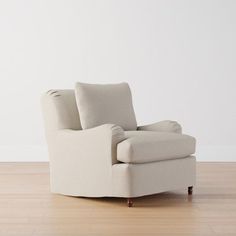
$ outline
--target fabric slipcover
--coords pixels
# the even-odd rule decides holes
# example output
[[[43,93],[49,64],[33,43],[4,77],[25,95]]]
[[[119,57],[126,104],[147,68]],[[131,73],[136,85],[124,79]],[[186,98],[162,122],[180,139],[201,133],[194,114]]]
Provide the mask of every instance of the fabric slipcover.
[[[182,128],[176,121],[161,121],[154,124],[139,126],[137,131],[124,131],[120,125],[114,124],[106,124],[83,130],[81,126],[81,115],[76,103],[74,90],[50,90],[42,96],[42,105],[45,128],[49,154],[50,166],[50,178],[51,192],[56,193],[73,196],[98,197],[110,196],[115,197],[135,197],[178,189],[184,189],[195,184],[196,175],[195,171],[196,159],[190,155],[186,157],[187,154],[193,153],[194,139],[186,135],[180,135]],[[170,160],[157,161],[163,158],[169,156]],[[124,129],[136,128],[129,125]],[[129,162],[129,160],[136,161],[137,163]],[[120,93],[121,100],[124,94]],[[128,161],[126,164],[119,161]]]
[[[140,131],[126,131],[125,134],[126,139],[118,144],[117,149],[117,159],[122,162],[127,163],[143,163],[159,161],[187,157],[195,152],[195,139],[190,136],[176,133],[164,132]]]
[[[195,185],[196,171],[196,159],[193,155],[185,158],[178,159],[147,163],[141,164],[119,163],[112,166],[112,195],[122,197],[137,197],[161,192],[177,190],[191,186]]]

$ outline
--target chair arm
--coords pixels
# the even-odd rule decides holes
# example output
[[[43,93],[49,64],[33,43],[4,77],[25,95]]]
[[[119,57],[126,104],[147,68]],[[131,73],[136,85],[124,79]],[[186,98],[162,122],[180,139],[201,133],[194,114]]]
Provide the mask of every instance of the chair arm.
[[[83,130],[76,130],[66,129],[58,130],[56,136],[57,144],[60,150],[61,149],[65,148],[65,152],[76,155],[80,158],[81,156],[86,157],[87,160],[91,158],[91,159],[98,158],[98,156],[102,156],[102,158],[108,157],[110,159],[110,163],[112,164],[117,162],[116,157],[116,145],[120,142],[125,139],[124,130],[119,126],[111,124],[105,124],[94,128]]]
[[[49,151],[50,167],[50,173],[51,191],[75,196],[92,196],[96,197],[101,196],[107,196],[110,194],[112,182],[112,164],[118,163],[116,156],[116,145],[125,138],[123,129],[118,126],[110,124],[106,124],[94,128],[83,130],[78,130],[62,129],[47,135]]]
[[[180,124],[175,121],[165,120],[163,121],[157,122],[155,123],[142,126],[140,126],[139,125],[138,130],[146,131],[150,131],[167,132],[182,133],[182,128]]]

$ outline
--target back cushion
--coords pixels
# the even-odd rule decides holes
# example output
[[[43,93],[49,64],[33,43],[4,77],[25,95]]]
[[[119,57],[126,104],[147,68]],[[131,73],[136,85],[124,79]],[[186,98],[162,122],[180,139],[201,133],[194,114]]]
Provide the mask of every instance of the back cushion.
[[[130,89],[127,83],[114,84],[100,85],[96,84],[76,83],[75,93],[76,97],[77,106],[79,111],[81,124],[83,129],[92,128],[104,124],[115,124],[122,127],[125,130],[137,130],[137,124],[133,107],[132,102],[132,98]]]

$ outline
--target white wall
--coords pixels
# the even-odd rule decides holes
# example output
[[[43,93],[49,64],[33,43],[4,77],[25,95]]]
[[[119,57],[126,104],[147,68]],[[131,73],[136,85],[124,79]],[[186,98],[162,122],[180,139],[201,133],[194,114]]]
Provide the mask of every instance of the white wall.
[[[42,92],[52,88],[73,88],[75,81],[81,81],[90,83],[113,83],[123,81],[128,81],[132,88],[136,113],[139,124],[141,124],[167,119],[177,120],[183,125],[184,131],[196,137],[198,141],[198,159],[208,161],[236,161],[236,64],[236,0],[198,0],[194,1],[186,0],[159,1],[155,0],[56,0],[1,0],[0,5],[0,80],[1,84],[0,101],[0,161],[34,161],[47,160],[40,105],[40,96]]]

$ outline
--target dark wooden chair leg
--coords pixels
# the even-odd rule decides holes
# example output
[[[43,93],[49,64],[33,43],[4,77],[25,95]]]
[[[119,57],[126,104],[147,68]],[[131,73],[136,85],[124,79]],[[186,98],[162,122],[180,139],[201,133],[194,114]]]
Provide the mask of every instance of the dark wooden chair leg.
[[[191,187],[188,187],[188,195],[192,195],[193,191],[193,186],[189,186]]]
[[[128,207],[132,207],[133,206],[133,202],[131,198],[127,198],[127,205]]]

